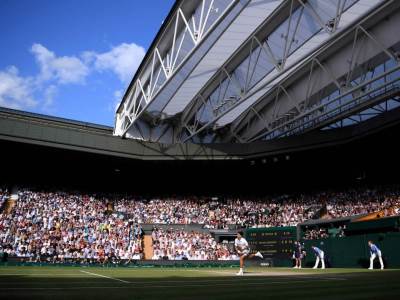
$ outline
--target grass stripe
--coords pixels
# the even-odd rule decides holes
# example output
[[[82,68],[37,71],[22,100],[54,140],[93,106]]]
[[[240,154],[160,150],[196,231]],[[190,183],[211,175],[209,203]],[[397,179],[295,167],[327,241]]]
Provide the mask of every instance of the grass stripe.
[[[112,280],[119,281],[125,283],[130,283],[127,281],[116,278],[111,277],[99,274],[86,271],[84,271],[80,270],[80,272],[95,276],[105,278]]]
[[[79,286],[77,287],[5,287],[0,290],[0,294],[2,290],[66,290],[70,290],[93,289],[146,289],[150,286],[101,286],[95,287]],[[209,284],[211,283],[203,284],[184,284],[183,285],[181,281],[179,285],[155,285],[153,284],[149,287],[154,288],[171,288],[210,287],[225,287],[238,286],[238,285],[238,282],[233,283],[217,283]],[[239,285],[243,287],[250,285],[261,285],[268,286],[268,284],[287,284],[287,281],[270,281],[266,282],[242,282],[244,283]],[[289,283],[311,283],[317,281],[330,281],[332,280],[320,279],[313,280],[293,280]],[[119,280],[114,278],[108,278],[110,279]]]

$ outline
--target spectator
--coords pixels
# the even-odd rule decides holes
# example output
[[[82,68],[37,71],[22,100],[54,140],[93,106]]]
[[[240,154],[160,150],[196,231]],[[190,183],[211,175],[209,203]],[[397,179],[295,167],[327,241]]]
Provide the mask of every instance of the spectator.
[[[206,229],[218,229],[232,226],[256,227],[294,226],[312,218],[337,218],[380,211],[381,216],[390,216],[399,214],[400,200],[400,189],[396,186],[388,188],[363,189],[270,197],[259,199],[230,198],[216,201],[204,198],[190,197],[182,199],[174,198],[157,198],[146,200],[114,195],[105,196],[58,192],[41,192],[22,190],[16,205],[10,214],[0,213],[0,244],[6,252],[13,256],[24,257],[31,261],[38,261],[44,259],[48,261],[61,262],[76,259],[88,262],[103,262],[140,259],[143,255],[142,246],[143,231],[140,224],[200,224]],[[224,244],[217,244],[208,233],[154,230],[153,239],[155,245],[154,258],[183,259],[231,259],[232,255]],[[305,232],[306,238],[311,239],[325,237],[329,234],[321,229]],[[0,192],[0,202],[9,196],[6,191]]]
[[[236,255],[228,249],[227,245],[220,243],[219,245],[209,233],[203,233],[191,231],[192,232],[171,229],[165,230],[157,228],[154,228],[152,232],[153,248],[154,256],[153,254],[153,259],[183,260],[229,260],[238,259]]]

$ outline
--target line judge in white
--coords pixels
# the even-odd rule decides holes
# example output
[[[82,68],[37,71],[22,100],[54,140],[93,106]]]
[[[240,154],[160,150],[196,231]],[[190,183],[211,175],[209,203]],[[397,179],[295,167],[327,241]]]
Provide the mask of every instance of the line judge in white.
[[[244,237],[243,238],[243,233],[244,232],[241,231],[237,232],[237,237],[235,240],[235,250],[237,251],[238,255],[240,258],[240,269],[238,273],[236,275],[240,276],[243,275],[244,263],[246,259],[250,259],[254,257],[258,257],[262,259],[263,259],[262,253],[258,252],[254,254],[250,254],[250,249],[248,243]]]
[[[314,266],[313,269],[317,269],[320,261],[321,261],[321,269],[325,269],[325,265],[324,256],[325,253],[322,250],[315,246],[312,246],[312,248],[314,252],[316,257],[316,261]]]

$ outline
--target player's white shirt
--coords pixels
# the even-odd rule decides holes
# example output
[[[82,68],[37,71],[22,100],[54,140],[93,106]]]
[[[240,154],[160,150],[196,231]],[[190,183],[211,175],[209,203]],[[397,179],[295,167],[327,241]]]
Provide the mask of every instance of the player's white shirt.
[[[244,238],[241,238],[240,241],[237,237],[235,240],[235,247],[239,247],[240,249],[244,250],[249,248],[248,243]]]

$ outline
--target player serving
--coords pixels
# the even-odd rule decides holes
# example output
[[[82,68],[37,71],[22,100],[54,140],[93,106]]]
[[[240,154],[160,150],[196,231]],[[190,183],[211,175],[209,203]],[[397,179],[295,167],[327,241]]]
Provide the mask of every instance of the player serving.
[[[244,274],[243,272],[244,266],[244,262],[246,259],[250,259],[254,257],[258,257],[262,259],[263,259],[262,253],[258,252],[254,254],[250,254],[250,249],[248,243],[244,238],[243,236],[243,232],[239,232],[237,233],[237,237],[235,240],[235,249],[237,252],[240,258],[240,268],[239,273],[235,274],[240,276]]]

